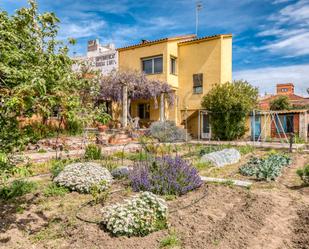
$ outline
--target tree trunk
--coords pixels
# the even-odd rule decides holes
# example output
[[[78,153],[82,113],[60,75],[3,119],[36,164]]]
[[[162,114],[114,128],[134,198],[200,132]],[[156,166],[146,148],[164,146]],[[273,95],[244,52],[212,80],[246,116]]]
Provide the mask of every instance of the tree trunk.
[[[127,123],[128,109],[128,99],[127,86],[125,85],[123,85],[122,90],[123,94],[122,99],[122,126],[123,128],[127,127]]]

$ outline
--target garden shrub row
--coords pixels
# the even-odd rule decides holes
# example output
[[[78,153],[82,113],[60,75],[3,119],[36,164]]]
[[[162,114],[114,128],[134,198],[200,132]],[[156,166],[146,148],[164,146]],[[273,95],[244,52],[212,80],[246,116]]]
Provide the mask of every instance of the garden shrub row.
[[[260,158],[256,157],[251,158],[248,163],[244,165],[240,168],[240,172],[242,175],[249,176],[255,176],[257,179],[269,181],[270,180],[274,180],[279,176],[280,176],[283,168],[291,164],[291,159],[288,155],[282,154],[273,154],[264,158]]]

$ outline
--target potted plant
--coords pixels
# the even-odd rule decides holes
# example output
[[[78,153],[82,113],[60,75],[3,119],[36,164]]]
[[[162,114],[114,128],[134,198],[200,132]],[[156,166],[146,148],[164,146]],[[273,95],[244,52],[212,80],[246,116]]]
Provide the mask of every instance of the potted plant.
[[[107,113],[103,112],[96,115],[95,120],[97,124],[97,127],[100,132],[104,132],[108,127],[107,125],[110,120],[111,120],[111,116]]]

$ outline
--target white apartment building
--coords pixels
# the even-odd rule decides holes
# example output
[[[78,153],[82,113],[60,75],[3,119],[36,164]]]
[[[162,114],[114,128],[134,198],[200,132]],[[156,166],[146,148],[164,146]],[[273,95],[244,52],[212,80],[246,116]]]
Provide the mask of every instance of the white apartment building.
[[[80,62],[83,62],[90,66],[91,69],[100,71],[102,75],[106,75],[112,71],[118,68],[118,53],[116,49],[115,50],[115,45],[111,43],[109,44],[104,45],[100,44],[98,39],[94,40],[92,40],[88,41],[87,53],[86,56],[81,56],[73,57],[73,60],[79,62],[73,65],[73,70],[75,71],[79,71],[81,67]]]

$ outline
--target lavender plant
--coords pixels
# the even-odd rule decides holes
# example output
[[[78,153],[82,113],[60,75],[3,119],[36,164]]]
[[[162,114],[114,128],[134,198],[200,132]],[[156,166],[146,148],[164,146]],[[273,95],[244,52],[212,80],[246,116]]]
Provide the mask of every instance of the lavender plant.
[[[173,158],[169,156],[165,156],[161,158],[158,158],[151,162],[146,161],[137,163],[133,169],[129,174],[129,178],[131,183],[132,189],[135,191],[148,191],[152,192],[156,194],[165,195],[182,195],[202,185],[202,181],[198,173],[197,169],[192,166],[187,162],[179,157]]]

